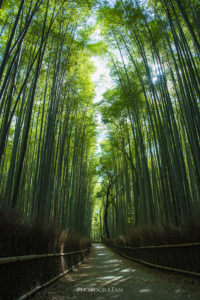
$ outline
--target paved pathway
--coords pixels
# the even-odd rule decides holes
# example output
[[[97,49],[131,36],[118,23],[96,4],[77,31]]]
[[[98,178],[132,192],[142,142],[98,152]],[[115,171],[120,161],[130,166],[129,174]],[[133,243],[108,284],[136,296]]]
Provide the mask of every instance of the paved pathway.
[[[44,290],[36,294],[33,298],[35,300],[90,300],[115,300],[166,300],[179,299],[183,300],[187,299],[196,300],[200,300],[200,281],[184,276],[171,273],[167,273],[149,268],[143,266],[137,263],[128,260],[120,256],[101,244],[94,244],[90,255],[83,264]]]

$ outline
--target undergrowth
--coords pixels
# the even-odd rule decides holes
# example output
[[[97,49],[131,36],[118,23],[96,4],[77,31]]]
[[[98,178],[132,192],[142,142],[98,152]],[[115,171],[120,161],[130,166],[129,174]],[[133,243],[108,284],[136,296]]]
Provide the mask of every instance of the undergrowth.
[[[200,223],[199,219],[194,219],[192,220],[188,220],[184,225],[180,226],[176,226],[168,224],[169,225],[147,225],[133,228],[127,235],[121,235],[116,238],[111,239],[113,242],[119,245],[123,245],[135,247],[160,245],[181,244],[187,243],[200,242]]]
[[[19,214],[13,211],[6,211],[4,208],[0,207],[0,257],[5,257],[22,255],[39,254],[75,251],[81,250],[87,248],[91,241],[87,238],[81,237],[72,233],[67,229],[62,231],[54,222],[50,222],[46,223],[42,218],[37,218],[31,223],[23,224],[20,220]]]

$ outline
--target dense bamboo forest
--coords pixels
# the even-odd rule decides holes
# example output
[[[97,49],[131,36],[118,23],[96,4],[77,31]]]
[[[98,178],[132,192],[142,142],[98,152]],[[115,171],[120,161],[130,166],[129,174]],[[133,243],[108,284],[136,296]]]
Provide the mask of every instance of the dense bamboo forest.
[[[11,241],[16,230],[16,237],[22,240],[19,230],[28,231],[38,223],[51,224],[51,230],[58,228],[59,232],[71,233],[80,243],[80,238],[91,238],[100,241],[102,237],[132,244],[167,243],[173,235],[173,242],[184,241],[199,241],[200,189],[200,115],[199,111],[200,91],[200,6],[199,0],[126,0],[100,1],[84,0],[80,1],[28,0],[2,0],[0,4],[0,129],[0,227],[2,246],[1,255],[10,255],[4,250],[12,227]],[[101,57],[113,83],[111,87],[105,91],[98,102],[94,102],[97,92],[92,76],[96,68],[92,59],[97,56]],[[16,240],[10,244],[10,249],[19,244]],[[103,130],[105,138],[99,139]],[[99,85],[105,85],[99,78]],[[40,229],[48,225],[38,225]],[[48,231],[43,228],[43,236]],[[157,236],[157,240],[151,236]]]
[[[99,107],[103,120],[108,129],[108,139],[103,143],[99,171],[102,178],[101,188],[98,194],[99,199],[104,199],[101,213],[103,224],[102,232],[107,238],[121,236],[129,236],[129,242],[136,240],[140,243],[162,243],[161,232],[165,240],[166,225],[175,234],[173,243],[176,243],[180,237],[180,229],[187,233],[185,239],[199,239],[198,233],[194,234],[194,227],[199,225],[191,225],[191,221],[198,220],[200,207],[199,186],[199,161],[200,157],[199,140],[199,97],[200,93],[199,60],[199,13],[200,7],[198,1],[164,1],[115,1],[112,6],[108,4],[99,10],[98,17],[108,50],[111,72],[116,84],[114,88],[104,93],[104,97]],[[150,235],[159,235],[158,241],[138,241],[136,228],[144,233],[144,237]]]

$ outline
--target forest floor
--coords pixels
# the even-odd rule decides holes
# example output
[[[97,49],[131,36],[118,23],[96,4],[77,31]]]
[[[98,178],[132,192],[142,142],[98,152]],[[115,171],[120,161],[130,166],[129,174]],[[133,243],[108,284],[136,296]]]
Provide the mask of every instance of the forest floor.
[[[109,299],[130,300],[159,300],[184,299],[200,300],[200,280],[183,275],[178,275],[173,273],[156,270],[131,261],[120,256],[101,244],[93,244],[91,252],[88,258],[85,259],[85,262],[68,274],[47,288],[36,294],[32,299],[37,300],[77,300],[75,299],[86,300],[90,299],[99,300]]]

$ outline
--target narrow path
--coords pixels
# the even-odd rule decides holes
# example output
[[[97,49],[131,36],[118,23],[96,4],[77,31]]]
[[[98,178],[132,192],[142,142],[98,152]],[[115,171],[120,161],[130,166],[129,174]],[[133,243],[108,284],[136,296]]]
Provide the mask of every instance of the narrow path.
[[[100,300],[108,299],[131,300],[158,300],[184,299],[200,300],[200,281],[191,278],[176,274],[166,273],[145,267],[137,263],[128,260],[120,256],[101,244],[94,244],[90,255],[81,266],[76,269],[33,297],[34,300],[73,300],[78,299],[85,300],[89,299]]]

